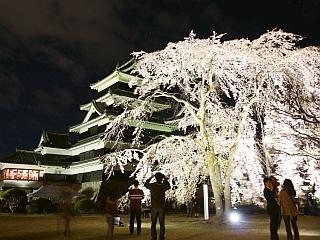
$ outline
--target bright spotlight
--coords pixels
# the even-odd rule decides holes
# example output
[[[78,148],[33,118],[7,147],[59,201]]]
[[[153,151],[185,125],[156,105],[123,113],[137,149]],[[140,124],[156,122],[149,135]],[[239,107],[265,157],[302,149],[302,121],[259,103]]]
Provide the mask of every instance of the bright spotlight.
[[[240,220],[241,219],[240,214],[239,214],[236,212],[231,212],[228,217],[229,217],[229,220],[233,223],[238,223]]]

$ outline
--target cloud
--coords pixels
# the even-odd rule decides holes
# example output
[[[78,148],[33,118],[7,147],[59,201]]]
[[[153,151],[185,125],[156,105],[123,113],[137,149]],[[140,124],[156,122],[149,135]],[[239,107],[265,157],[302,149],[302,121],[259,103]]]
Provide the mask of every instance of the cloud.
[[[125,50],[128,50],[127,45],[122,40],[118,38],[118,33],[124,30],[121,22],[114,12],[114,8],[119,7],[118,1],[82,1],[78,0],[44,1],[33,0],[25,1],[0,1],[0,20],[21,38],[27,44],[40,37],[56,39],[69,45],[73,45],[80,48],[85,56],[102,65],[102,61],[110,62],[110,58],[116,58],[117,52],[123,54]],[[103,55],[98,53],[104,52]]]
[[[227,34],[226,38],[256,37],[267,30],[276,27],[288,27],[283,30],[295,31],[311,37],[315,36],[312,41],[319,40],[318,26],[320,5],[318,0],[300,1],[291,0],[283,1],[272,0],[259,3],[255,0],[240,1],[236,0],[160,0],[156,1],[128,0],[42,0],[0,0],[0,110],[3,115],[10,116],[1,119],[0,124],[11,130],[2,135],[11,145],[21,143],[18,136],[14,139],[10,136],[11,132],[18,134],[25,132],[26,139],[30,139],[33,132],[39,132],[41,128],[61,129],[62,124],[68,125],[71,120],[74,124],[79,117],[78,106],[82,103],[91,101],[89,82],[95,82],[110,73],[118,63],[122,63],[129,59],[131,52],[143,50],[149,52],[164,48],[168,42],[181,40],[193,30],[200,38],[209,36],[214,31]],[[24,123],[28,124],[29,130],[23,129]],[[1,143],[1,151],[7,147]],[[12,119],[18,122],[13,123]]]
[[[75,103],[75,97],[70,89],[66,89],[63,85],[57,86],[53,86],[47,89],[38,89],[34,90],[32,95],[33,99],[31,102],[30,107],[34,112],[38,112],[39,115],[51,116],[53,117],[61,115],[65,113],[69,109],[71,105]]]
[[[62,43],[54,43],[54,44],[43,41],[39,43],[38,41],[32,43],[32,56],[36,58],[40,56],[44,56],[44,59],[42,59],[45,63],[52,66],[62,73],[68,74],[68,79],[74,86],[81,85],[87,76],[87,72],[85,68],[82,64],[80,60],[84,58],[79,50],[78,52],[77,49],[71,46],[66,45]]]
[[[19,79],[15,76],[10,73],[7,73],[0,71],[0,77],[1,81],[0,86],[0,109],[6,109],[6,110],[14,108],[18,106],[19,104],[19,98],[21,94],[21,88],[20,90],[21,83]]]
[[[104,23],[106,21],[99,21],[106,12],[104,4],[97,5],[87,1],[74,1],[70,0],[66,1],[40,1],[36,0],[22,1],[13,0],[9,1],[0,1],[0,14],[2,21],[6,23],[16,32],[21,36],[26,38],[35,37],[40,35],[58,37],[67,41],[91,41],[97,41],[100,39],[97,35],[96,27]]]

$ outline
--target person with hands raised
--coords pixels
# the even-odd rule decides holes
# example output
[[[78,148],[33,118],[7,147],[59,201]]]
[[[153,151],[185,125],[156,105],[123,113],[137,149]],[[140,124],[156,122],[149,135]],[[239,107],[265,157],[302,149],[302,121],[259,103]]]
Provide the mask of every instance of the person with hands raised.
[[[145,183],[145,187],[149,189],[151,193],[151,240],[156,240],[157,238],[156,224],[158,219],[159,219],[160,229],[160,240],[164,240],[165,238],[165,192],[170,189],[170,184],[164,174],[157,172],[148,179],[147,179]],[[153,178],[155,178],[157,182],[150,183]]]

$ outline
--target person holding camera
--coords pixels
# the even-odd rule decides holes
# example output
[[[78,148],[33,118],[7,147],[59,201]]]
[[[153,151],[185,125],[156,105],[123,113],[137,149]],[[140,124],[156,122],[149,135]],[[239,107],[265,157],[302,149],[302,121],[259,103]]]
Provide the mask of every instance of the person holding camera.
[[[267,202],[267,211],[269,215],[270,219],[270,235],[271,233],[270,239],[273,240],[279,240],[278,230],[280,221],[280,215],[281,217],[280,210],[280,206],[278,205],[277,198],[277,192],[275,187],[273,183],[272,182],[271,178],[267,177],[263,180],[265,185],[264,192],[264,197],[266,198]]]
[[[162,173],[158,172],[156,174],[151,176],[150,178],[146,180],[145,185],[145,187],[149,189],[151,193],[151,239],[153,240],[157,240],[156,224],[159,217],[160,231],[160,240],[164,240],[165,238],[165,192],[170,189],[170,185],[167,179]],[[154,176],[157,182],[151,183],[150,182]]]

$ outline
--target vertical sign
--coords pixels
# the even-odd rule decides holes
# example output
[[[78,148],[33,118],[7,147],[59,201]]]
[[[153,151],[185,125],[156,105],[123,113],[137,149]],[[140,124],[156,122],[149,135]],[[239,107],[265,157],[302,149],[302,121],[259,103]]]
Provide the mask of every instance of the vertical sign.
[[[208,198],[209,200],[208,195],[208,186],[207,184],[203,184],[203,192],[204,208],[204,218],[205,220],[209,220],[209,205]]]

